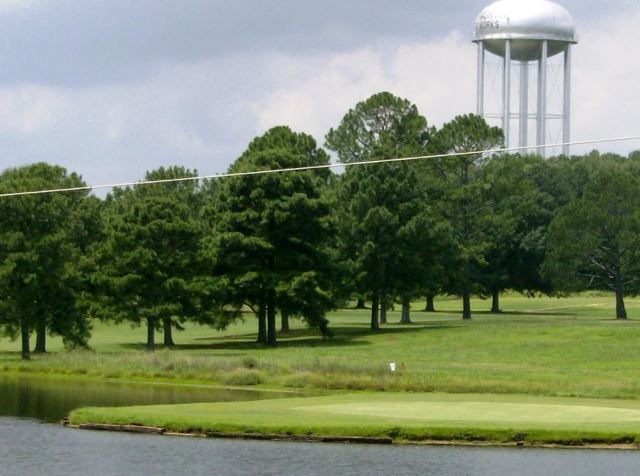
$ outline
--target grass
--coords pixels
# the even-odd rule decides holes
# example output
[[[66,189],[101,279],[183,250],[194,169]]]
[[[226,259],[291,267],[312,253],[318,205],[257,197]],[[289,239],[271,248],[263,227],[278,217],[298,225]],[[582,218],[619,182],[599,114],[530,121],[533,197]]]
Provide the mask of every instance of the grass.
[[[221,333],[205,327],[191,326],[175,336],[179,345],[174,349],[149,353],[144,351],[145,330],[122,325],[95,324],[91,344],[93,352],[61,352],[61,343],[53,338],[50,342],[51,355],[33,357],[31,362],[21,362],[16,341],[0,340],[0,371],[148,380],[253,386],[342,390],[369,390],[462,393],[514,394],[621,399],[640,399],[640,319],[640,302],[629,300],[627,304],[632,319],[627,322],[616,322],[613,296],[593,294],[560,299],[542,298],[531,299],[513,295],[502,297],[503,314],[496,315],[480,312],[491,307],[487,301],[474,301],[474,320],[464,323],[460,318],[459,300],[437,300],[438,313],[430,314],[417,311],[424,305],[414,305],[413,326],[390,324],[375,335],[368,330],[368,311],[340,310],[330,315],[331,327],[337,336],[325,341],[314,332],[295,325],[292,334],[281,337],[279,348],[269,349],[255,345],[256,322],[252,316]],[[399,322],[399,311],[390,314],[390,322]],[[391,374],[389,362],[398,363],[398,372]]]
[[[137,424],[160,427],[176,432],[206,433],[277,434],[281,435],[390,437],[397,441],[448,440],[458,441],[523,442],[534,444],[562,444],[567,445],[640,443],[640,402],[629,401],[555,398],[523,396],[384,393],[379,392],[244,402],[171,405],[116,408],[87,408],[74,411],[70,416],[71,423]]]

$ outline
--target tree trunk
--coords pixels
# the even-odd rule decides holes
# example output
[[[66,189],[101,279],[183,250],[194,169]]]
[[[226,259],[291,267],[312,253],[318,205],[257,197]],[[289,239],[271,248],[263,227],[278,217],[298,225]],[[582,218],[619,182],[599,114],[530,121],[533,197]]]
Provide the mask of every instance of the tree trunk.
[[[500,298],[500,291],[497,289],[493,289],[492,292],[492,304],[491,313],[497,314],[502,312],[500,308],[499,300]]]
[[[34,353],[46,353],[46,323],[39,323],[36,327],[36,342],[34,350]]]
[[[383,292],[381,296],[380,309],[380,324],[387,324],[387,314],[388,302],[386,292]]]
[[[410,299],[406,298],[404,298],[402,304],[402,308],[401,319],[400,324],[411,324],[410,311]]]
[[[622,285],[619,285],[616,289],[616,318],[624,321],[628,317],[624,301],[624,290]]]
[[[21,351],[22,359],[26,360],[30,360],[30,332],[29,323],[27,318],[21,318]]]
[[[172,322],[171,318],[165,318],[164,317],[163,322],[164,345],[168,347],[173,347],[175,344],[173,340],[172,333]]]
[[[258,332],[257,343],[262,344],[267,344],[267,337],[266,314],[266,306],[262,302],[258,309]]]
[[[426,300],[426,306],[425,311],[431,313],[435,312],[434,297],[433,295],[427,295]]]
[[[289,313],[286,311],[282,310],[281,313],[281,332],[284,333],[289,333],[290,331],[289,318]]]
[[[276,313],[275,300],[272,295],[270,296],[267,307],[267,342],[269,346],[275,346],[277,342],[276,331]]]
[[[147,318],[147,343],[146,345],[148,350],[154,350],[155,348],[155,320],[151,318]]]
[[[462,295],[463,301],[463,320],[470,320],[472,316],[471,315],[471,306],[470,302],[471,298],[470,292],[468,290],[464,290]]]
[[[362,298],[358,298],[357,301],[355,309],[366,309],[365,304],[365,300]]]
[[[372,301],[371,314],[371,331],[375,331],[379,330],[379,322],[378,318],[379,306],[379,294],[375,293]]]

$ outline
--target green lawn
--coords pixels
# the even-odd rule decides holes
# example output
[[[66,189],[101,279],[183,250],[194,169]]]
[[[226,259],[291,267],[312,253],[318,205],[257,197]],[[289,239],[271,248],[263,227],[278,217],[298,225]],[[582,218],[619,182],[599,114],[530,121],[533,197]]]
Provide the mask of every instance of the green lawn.
[[[76,410],[71,415],[71,423],[140,424],[165,428],[170,431],[188,432],[265,433],[287,435],[338,435],[380,437],[390,436],[396,440],[483,440],[495,442],[524,441],[532,443],[556,443],[567,444],[640,442],[640,402],[632,401],[576,399],[523,396],[379,393],[342,394],[320,397],[283,399],[252,402],[193,404],[116,408],[91,408]]]
[[[502,299],[503,315],[480,313],[491,306],[487,301],[473,301],[474,318],[470,323],[460,320],[460,301],[438,299],[436,315],[420,312],[422,304],[414,305],[413,326],[390,324],[374,335],[368,329],[368,311],[341,310],[331,314],[331,327],[336,334],[333,339],[323,340],[316,333],[297,326],[291,335],[281,338],[279,348],[269,349],[254,345],[256,320],[249,315],[244,323],[238,323],[221,333],[204,327],[189,326],[184,333],[176,333],[177,349],[148,353],[142,348],[146,330],[96,323],[91,344],[95,352],[58,352],[62,345],[53,338],[50,343],[51,355],[36,357],[29,363],[20,362],[17,342],[0,339],[0,371],[42,372],[100,377],[193,381],[229,385],[255,385],[294,388],[470,393],[515,394],[640,399],[640,306],[640,301],[627,300],[631,321],[616,322],[613,295],[593,295],[559,299],[545,298],[530,299],[510,294]],[[389,362],[397,362],[399,371],[393,374],[389,371]],[[391,323],[399,322],[399,311],[390,314]]]

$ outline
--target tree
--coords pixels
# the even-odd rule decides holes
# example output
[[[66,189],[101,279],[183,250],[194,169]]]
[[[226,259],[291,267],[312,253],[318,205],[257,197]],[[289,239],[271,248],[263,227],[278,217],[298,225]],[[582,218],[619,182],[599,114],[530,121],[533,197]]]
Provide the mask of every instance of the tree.
[[[371,328],[376,331],[379,321],[386,323],[386,308],[402,280],[412,290],[403,294],[406,317],[408,308],[406,303],[413,291],[413,283],[418,280],[415,261],[409,268],[414,271],[401,278],[400,269],[403,254],[412,253],[406,248],[413,239],[412,246],[419,246],[418,239],[428,236],[422,227],[416,225],[417,221],[427,217],[417,218],[427,209],[423,207],[426,197],[416,176],[415,166],[407,164],[378,164],[370,166],[349,168],[341,180],[339,196],[340,210],[339,253],[350,269],[352,291],[359,298],[366,296],[372,300]],[[426,151],[433,129],[428,127],[427,121],[409,101],[395,96],[388,92],[381,92],[359,103],[345,114],[338,127],[330,130],[326,137],[326,147],[336,152],[342,162],[351,163],[372,159],[394,158],[421,154]],[[421,234],[408,237],[409,229]]]
[[[483,293],[492,296],[491,312],[496,313],[500,312],[499,297],[502,291],[509,289],[524,293],[551,292],[549,283],[542,279],[539,270],[546,253],[546,232],[553,215],[555,205],[554,198],[544,191],[539,182],[546,177],[548,168],[545,161],[538,156],[501,155],[492,158],[482,168],[482,181],[486,184],[491,213],[488,219],[487,237],[489,244],[484,256],[485,263],[477,269],[476,279],[483,289]]]
[[[329,262],[324,244],[332,234],[328,204],[322,193],[322,188],[329,178],[329,172],[325,170],[254,175],[228,178],[221,184],[217,202],[215,232],[209,241],[208,254],[215,275],[226,278],[228,292],[224,299],[224,310],[239,313],[243,306],[251,307],[258,319],[258,343],[277,345],[276,316],[278,310],[291,317],[301,317],[309,326],[319,328],[323,334],[329,335],[325,313],[333,305],[329,293]],[[246,150],[230,168],[230,172],[246,172],[329,164],[329,158],[307,134],[292,132],[288,127],[275,127],[251,142]]]
[[[388,92],[380,92],[359,103],[345,114],[339,126],[331,129],[326,136],[326,146],[337,153],[340,160],[345,163],[357,162],[374,158],[386,158],[399,157],[404,155],[424,152],[430,139],[433,129],[428,127],[426,119],[420,115],[416,106],[409,101],[398,97]]]
[[[608,170],[600,173],[588,183],[583,196],[566,205],[551,223],[549,235],[549,252],[543,264],[543,274],[551,280],[559,290],[572,291],[585,288],[608,289],[616,293],[616,318],[625,320],[627,316],[624,300],[625,295],[634,295],[638,293],[640,280],[640,181],[620,167],[612,167]]]
[[[83,206],[87,200],[87,191],[76,191],[0,198],[0,314],[4,317],[0,323],[5,333],[13,337],[21,336],[22,357],[26,359],[30,356],[30,333],[35,330],[38,336],[36,352],[46,352],[46,332],[60,335],[68,346],[85,345],[89,334],[89,326],[78,302],[83,289],[83,281],[78,269],[81,248],[87,245],[90,238],[86,233]],[[76,187],[86,185],[77,174],[68,174],[64,168],[43,163],[5,170],[0,176],[0,193],[4,193]]]
[[[151,351],[155,346],[155,330],[162,326],[165,346],[173,346],[172,327],[181,328],[180,324],[186,319],[206,321],[206,315],[201,308],[202,293],[198,262],[199,247],[202,236],[202,226],[198,216],[200,204],[198,185],[194,180],[177,182],[148,185],[141,185],[123,189],[115,189],[107,201],[106,224],[106,238],[97,251],[99,267],[94,279],[103,290],[104,300],[100,310],[103,317],[129,321],[135,324],[145,323],[147,328],[147,346]],[[146,180],[158,180],[188,177],[194,177],[197,173],[180,167],[169,167],[146,173]]]
[[[478,291],[478,284],[474,279],[474,269],[485,265],[485,255],[490,246],[490,237],[487,232],[490,225],[490,211],[491,199],[489,195],[487,185],[482,179],[481,169],[488,156],[482,151],[488,151],[503,143],[502,131],[498,128],[489,126],[482,117],[474,115],[463,115],[456,118],[442,127],[434,137],[434,144],[442,153],[462,153],[467,155],[447,157],[430,161],[434,181],[432,185],[432,195],[437,196],[437,211],[443,219],[447,220],[453,232],[453,252],[458,266],[450,268],[452,272],[448,280],[448,290],[463,297],[463,319],[471,319],[470,297],[473,291]]]
[[[402,306],[401,319],[400,324],[411,324],[410,314],[411,308],[410,304],[414,299],[425,295],[425,290],[435,290],[442,286],[442,276],[445,272],[446,262],[451,241],[451,230],[447,223],[437,218],[428,204],[429,196],[425,194],[416,200],[424,200],[423,204],[419,204],[420,210],[418,214],[400,229],[398,244],[402,246],[400,263],[397,270],[396,283],[397,292]]]
[[[380,320],[379,309],[385,310],[385,306],[391,297],[401,295],[406,312],[407,301],[416,293],[423,281],[422,267],[429,266],[419,258],[430,256],[427,251],[433,238],[433,229],[427,203],[427,196],[418,184],[414,168],[409,164],[398,163],[358,166],[349,168],[341,179],[338,194],[341,206],[338,212],[340,241],[343,245],[341,259],[349,265],[355,292],[372,300],[371,329],[378,330]]]

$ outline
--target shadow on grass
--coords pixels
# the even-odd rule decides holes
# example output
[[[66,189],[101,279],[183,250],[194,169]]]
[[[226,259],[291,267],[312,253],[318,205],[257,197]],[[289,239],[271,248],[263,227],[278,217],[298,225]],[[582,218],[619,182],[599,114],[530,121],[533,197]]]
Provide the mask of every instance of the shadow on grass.
[[[232,341],[240,339],[256,339],[256,333],[247,333],[245,334],[239,334],[222,336],[214,337],[200,337],[192,339],[198,341],[210,341],[214,340],[221,341],[226,341],[224,340]]]
[[[23,360],[20,351],[0,351],[0,365],[4,362],[8,362],[21,361]]]
[[[503,310],[502,312],[496,313],[489,311],[473,311],[471,316],[483,316],[508,318],[512,316],[526,316],[559,317],[565,317],[570,318],[575,317],[579,317],[581,313],[563,312],[535,311],[521,311]],[[461,319],[461,311],[438,310],[433,312],[421,311],[415,312],[420,316],[452,316]]]
[[[331,327],[334,337],[322,339],[317,330],[309,329],[296,329],[284,334],[278,333],[278,348],[342,347],[367,346],[372,344],[365,337],[404,334],[427,329],[432,330],[443,329],[452,326],[440,323],[434,323],[434,325],[422,325],[418,324],[410,326],[383,328],[376,332],[364,327],[348,326]],[[246,350],[264,349],[268,347],[255,342],[256,334],[241,334],[243,335],[202,338],[196,340],[208,342],[174,345],[171,349],[176,351],[189,350],[233,350],[237,351]],[[132,350],[145,350],[145,343],[128,343],[120,346]]]
[[[498,317],[499,316],[509,317],[510,316],[527,316],[550,317],[561,317],[572,318],[579,317],[581,313],[561,312],[535,311],[504,311],[499,314],[494,314],[487,312],[486,314]]]

